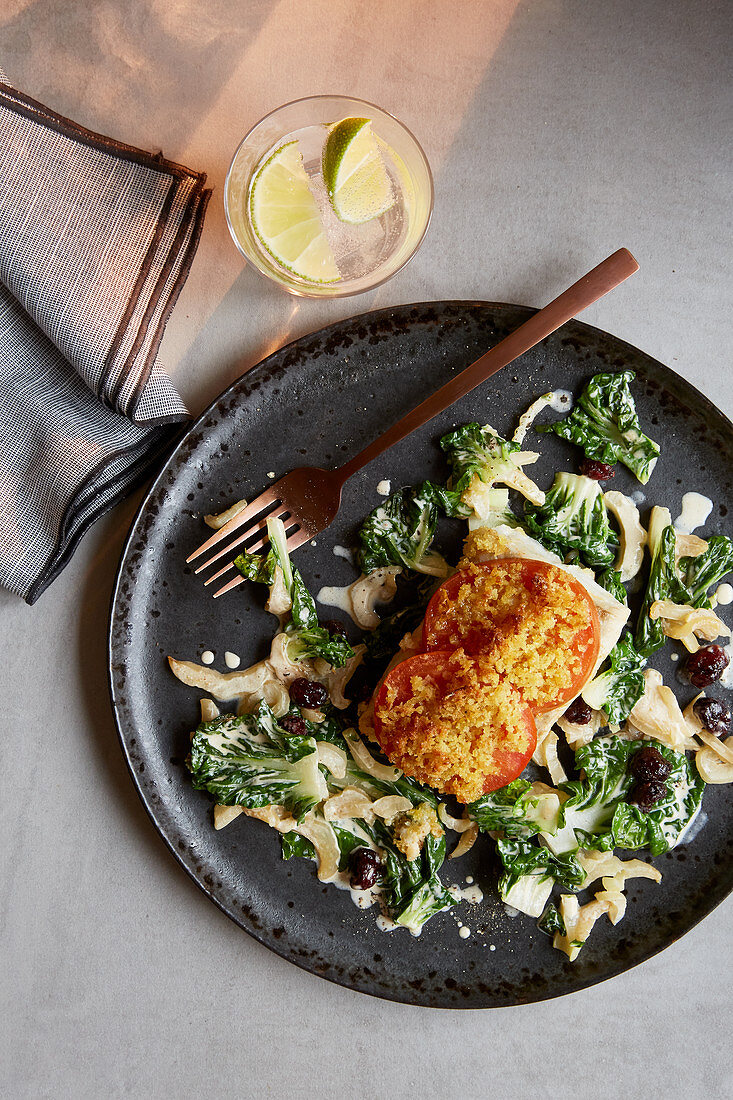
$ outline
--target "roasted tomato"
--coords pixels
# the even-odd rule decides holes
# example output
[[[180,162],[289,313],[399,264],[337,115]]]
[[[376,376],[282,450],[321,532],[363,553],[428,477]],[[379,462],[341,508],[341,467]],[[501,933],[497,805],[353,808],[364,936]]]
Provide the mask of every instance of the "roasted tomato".
[[[518,688],[536,713],[551,710],[573,699],[590,674],[598,658],[600,630],[597,610],[586,588],[568,572],[552,564],[534,560],[507,558],[469,566],[443,583],[430,600],[425,619],[422,644],[427,651],[461,649],[481,662],[488,661],[497,672]]]
[[[386,677],[375,699],[374,722],[375,736],[390,760],[408,776],[467,803],[512,781],[524,770],[536,746],[536,729],[532,711],[517,689],[484,662],[477,662],[462,651],[419,653],[396,665]]]

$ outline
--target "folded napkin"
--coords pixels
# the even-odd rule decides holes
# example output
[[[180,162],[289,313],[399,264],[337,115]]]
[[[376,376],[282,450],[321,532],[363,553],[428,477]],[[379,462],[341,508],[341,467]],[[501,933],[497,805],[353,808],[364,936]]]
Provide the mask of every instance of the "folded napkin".
[[[156,357],[165,325],[191,266],[211,191],[204,189],[206,176],[84,129],[0,81],[0,583],[32,604],[66,564],[87,527],[137,485],[177,433],[189,413]]]

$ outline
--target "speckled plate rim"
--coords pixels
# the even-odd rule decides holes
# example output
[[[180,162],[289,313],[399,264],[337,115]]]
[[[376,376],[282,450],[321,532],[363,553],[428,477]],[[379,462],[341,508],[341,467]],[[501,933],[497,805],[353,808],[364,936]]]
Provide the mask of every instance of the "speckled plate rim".
[[[107,667],[111,704],[121,750],[135,789],[156,831],[173,857],[210,901],[248,935],[278,956],[305,971],[340,987],[380,999],[422,1008],[448,1010],[455,1009],[470,1010],[513,1007],[557,999],[603,983],[633,969],[657,955],[686,935],[733,892],[733,881],[720,883],[717,889],[712,890],[680,929],[670,932],[631,963],[621,960],[602,975],[579,978],[561,990],[542,992],[499,1004],[471,1005],[456,1003],[451,1005],[425,1004],[418,998],[373,988],[348,976],[335,977],[322,972],[306,959],[296,957],[272,937],[249,926],[220,900],[204,880],[204,874],[198,872],[177,849],[159,821],[134,768],[120,718],[113,676],[115,613],[121,583],[133,539],[137,536],[138,523],[164,478],[191,436],[215,410],[217,405],[232,394],[244,378],[255,379],[258,373],[266,374],[270,364],[305,341],[328,336],[347,326],[409,311],[444,309],[468,310],[473,308],[525,310],[528,315],[538,311],[530,307],[492,301],[447,299],[438,301],[406,303],[352,316],[304,335],[279,348],[235,380],[214,399],[182,435],[147,490],[134,516],[122,549],[111,596],[107,643]],[[733,421],[689,381],[672,369],[623,339],[597,327],[573,319],[570,323],[582,336],[611,339],[625,357],[641,357],[654,363],[674,386],[692,394],[702,410],[710,412],[721,421],[733,444]]]

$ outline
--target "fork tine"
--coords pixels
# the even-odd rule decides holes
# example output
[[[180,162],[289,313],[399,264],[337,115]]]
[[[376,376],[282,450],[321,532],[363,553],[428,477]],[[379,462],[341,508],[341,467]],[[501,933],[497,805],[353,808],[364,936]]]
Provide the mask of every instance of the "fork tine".
[[[264,518],[249,527],[211,557],[195,569],[195,574],[202,572],[215,562],[267,527],[267,520],[273,518],[286,518],[291,514],[284,504],[275,504]],[[265,544],[260,540],[254,545],[246,547],[247,552],[253,552]]]
[[[242,575],[238,574],[224,586],[213,594],[213,598],[215,599],[236,587],[246,579]]]
[[[266,508],[280,501],[275,485],[262,493],[211,536],[200,545],[185,561],[189,563],[194,560],[207,550],[238,529],[249,520],[258,515]]]
[[[204,581],[204,586],[208,586],[227,572],[234,567],[234,561],[232,560],[223,568]],[[247,552],[252,553],[262,548],[269,540],[266,534],[250,547],[247,547]],[[205,568],[216,559],[212,559],[197,569],[196,574]],[[216,557],[220,557],[233,547],[229,546]]]

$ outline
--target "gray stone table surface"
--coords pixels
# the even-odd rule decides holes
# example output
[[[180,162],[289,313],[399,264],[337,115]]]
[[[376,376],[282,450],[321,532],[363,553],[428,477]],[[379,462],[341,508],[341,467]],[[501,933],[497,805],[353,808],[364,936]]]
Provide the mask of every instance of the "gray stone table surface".
[[[485,299],[541,305],[620,244],[635,252],[642,271],[583,316],[671,365],[730,413],[730,159],[732,5],[726,0],[462,0],[88,0],[5,0],[0,7],[0,63],[16,86],[83,124],[207,172],[215,191],[194,269],[169,324],[161,354],[194,413],[261,357],[291,339],[342,317],[394,303],[446,298]],[[113,574],[138,497],[121,505],[90,533],[64,573],[33,609],[0,593],[0,725],[2,729],[2,1095],[7,1097],[340,1096],[522,1098],[549,1091],[569,1097],[730,1097],[730,900],[663,954],[612,981],[557,1001],[490,1012],[450,1013],[384,1003],[323,982],[293,967],[248,938],[204,897],[168,855],[145,815],[123,765],[110,712],[105,675],[105,633]],[[241,265],[223,221],[221,184],[238,138],[266,111],[289,99],[327,90],[376,101],[407,122],[423,142],[435,172],[437,197],[430,235],[412,264],[384,288],[356,299],[323,303],[292,299]]]

